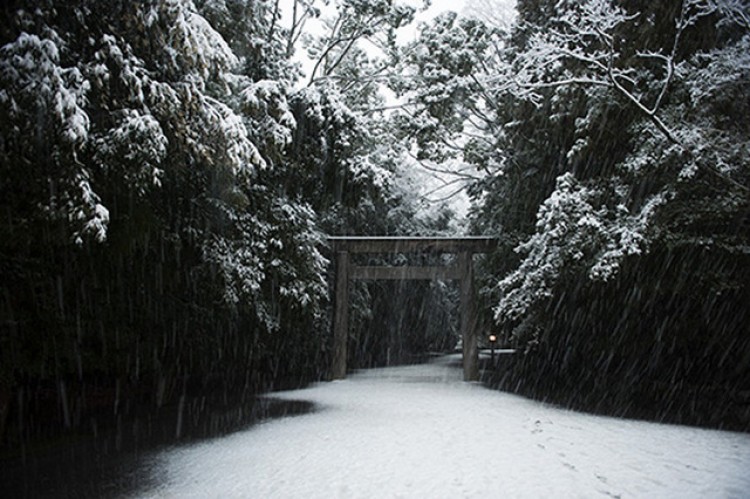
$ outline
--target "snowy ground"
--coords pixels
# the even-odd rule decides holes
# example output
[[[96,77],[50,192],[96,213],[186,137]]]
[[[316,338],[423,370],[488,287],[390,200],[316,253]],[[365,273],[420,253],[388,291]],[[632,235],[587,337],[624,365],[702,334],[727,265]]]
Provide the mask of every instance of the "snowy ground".
[[[317,409],[314,413],[271,421],[226,437],[168,451],[157,456],[152,468],[158,487],[142,495],[148,497],[367,498],[413,497],[426,498],[486,497],[750,497],[750,435],[598,417],[563,410],[461,381],[461,371],[449,356],[427,365],[368,370],[351,376],[347,380],[320,384],[308,389],[274,394],[279,398],[314,401]]]

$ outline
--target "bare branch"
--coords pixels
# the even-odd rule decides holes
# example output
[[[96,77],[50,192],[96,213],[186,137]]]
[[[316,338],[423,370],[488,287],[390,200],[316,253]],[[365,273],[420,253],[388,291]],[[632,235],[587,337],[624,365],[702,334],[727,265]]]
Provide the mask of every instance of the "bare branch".
[[[439,200],[446,200],[456,195],[460,192],[465,188],[465,179],[461,178],[456,178],[441,185],[421,195],[422,197],[426,199],[430,196],[446,188],[456,184],[462,184],[460,188],[447,197]]]
[[[480,180],[481,178],[471,174],[463,173],[468,169],[458,170],[452,170],[445,168],[440,168],[429,166],[424,162],[417,160],[421,168],[422,168],[431,172],[440,174],[447,175],[459,178],[463,180]],[[441,177],[441,180],[445,181]]]
[[[409,107],[413,107],[419,104],[412,102],[404,102],[404,103],[367,109],[363,111],[363,115],[368,115],[391,110],[405,109]]]

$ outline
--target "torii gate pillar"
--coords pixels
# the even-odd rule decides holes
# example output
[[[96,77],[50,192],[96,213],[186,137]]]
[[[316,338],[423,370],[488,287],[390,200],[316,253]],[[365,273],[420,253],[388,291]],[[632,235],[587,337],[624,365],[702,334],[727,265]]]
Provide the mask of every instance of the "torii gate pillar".
[[[346,378],[347,358],[348,318],[349,288],[349,253],[344,251],[336,252],[336,273],[335,296],[334,323],[334,339],[332,374],[333,379],[342,379]]]
[[[475,330],[476,320],[476,312],[474,304],[473,288],[473,278],[472,257],[471,253],[463,252],[458,254],[458,263],[460,276],[460,329],[462,340],[462,353],[464,376],[464,381],[479,381],[478,354],[477,336]]]
[[[328,237],[336,256],[336,266],[332,374],[333,380],[346,378],[348,325],[349,279],[450,279],[459,280],[460,298],[460,324],[463,352],[464,381],[475,381],[479,379],[477,338],[475,329],[476,323],[476,314],[474,299],[472,257],[473,253],[484,253],[496,247],[496,239],[489,237],[440,238],[397,237]],[[457,253],[457,261],[455,265],[439,267],[371,267],[351,266],[350,261],[350,253],[387,253],[430,252]]]

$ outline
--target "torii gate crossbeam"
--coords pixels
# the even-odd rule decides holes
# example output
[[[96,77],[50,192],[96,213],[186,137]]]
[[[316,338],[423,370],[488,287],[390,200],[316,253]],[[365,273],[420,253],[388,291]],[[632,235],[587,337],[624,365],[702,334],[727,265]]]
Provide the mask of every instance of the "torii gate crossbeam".
[[[479,379],[477,338],[475,333],[476,317],[473,296],[473,281],[472,254],[489,252],[497,246],[496,238],[480,236],[460,237],[390,237],[330,236],[328,241],[336,256],[335,302],[334,317],[334,346],[332,372],[333,380],[346,378],[347,357],[349,281],[355,279],[413,279],[460,280],[460,323],[463,351],[464,381],[475,381]],[[450,266],[357,266],[351,264],[350,253],[456,253],[457,262]]]

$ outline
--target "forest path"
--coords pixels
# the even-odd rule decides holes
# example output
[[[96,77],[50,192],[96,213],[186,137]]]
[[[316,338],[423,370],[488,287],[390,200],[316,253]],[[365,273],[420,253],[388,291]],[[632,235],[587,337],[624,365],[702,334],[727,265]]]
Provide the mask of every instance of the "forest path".
[[[158,487],[141,495],[148,497],[377,498],[398,497],[711,497],[747,497],[750,493],[750,435],[593,416],[568,411],[461,381],[462,372],[453,355],[422,365],[367,370],[351,375],[348,379],[271,395],[283,399],[312,401],[316,406],[315,413],[273,420],[229,436],[167,451],[155,457],[151,470]]]

